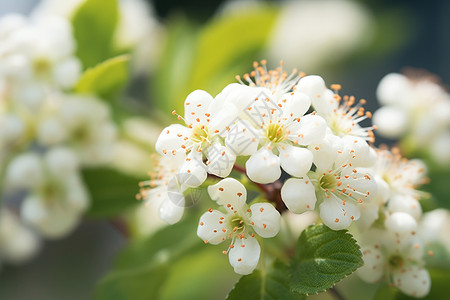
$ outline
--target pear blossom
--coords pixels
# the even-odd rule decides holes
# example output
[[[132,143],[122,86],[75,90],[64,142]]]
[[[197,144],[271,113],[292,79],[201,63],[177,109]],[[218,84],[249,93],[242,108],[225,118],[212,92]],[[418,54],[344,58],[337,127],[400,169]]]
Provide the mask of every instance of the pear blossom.
[[[417,220],[422,216],[422,210],[419,201],[420,197],[427,196],[424,192],[417,190],[419,186],[427,182],[426,173],[426,167],[422,161],[418,160],[409,160],[402,158],[397,149],[394,148],[392,151],[381,149],[377,151],[377,161],[373,168],[377,178],[378,186],[386,186],[383,203],[387,203],[387,211],[391,213],[399,211],[407,212]]]
[[[203,163],[203,154],[208,160],[203,167],[211,174],[221,177],[225,177],[229,175],[236,160],[236,154],[229,148],[224,146],[219,133],[224,131],[226,126],[234,119],[236,109],[230,104],[225,110],[222,103],[217,105],[212,96],[206,92],[201,90],[197,90],[188,95],[184,103],[185,111],[184,119],[180,115],[178,119],[183,119],[187,126],[183,126],[179,124],[173,124],[163,129],[156,143],[155,147],[157,152],[164,156],[174,156],[189,154],[202,165]],[[198,171],[203,173],[200,167]]]
[[[208,187],[208,192],[212,199],[222,206],[224,212],[217,210],[210,209],[201,216],[197,232],[198,236],[207,243],[215,245],[219,244],[230,238],[231,241],[228,250],[222,253],[228,254],[230,263],[233,267],[235,272],[242,275],[251,274],[258,264],[261,250],[256,235],[265,238],[270,238],[275,236],[278,232],[280,228],[280,215],[276,209],[269,203],[256,203],[249,206],[246,204],[247,192],[244,186],[238,180],[231,178],[226,178],[214,185]]]
[[[392,73],[385,76],[380,82],[377,89],[377,96],[382,107],[374,113],[374,123],[378,128],[380,135],[390,138],[400,138],[408,140],[407,146],[409,151],[422,151],[430,155],[432,159],[442,165],[448,165],[450,162],[449,154],[450,144],[450,95],[440,83],[436,76],[413,70],[404,74]]]
[[[385,222],[386,230],[373,229],[364,235],[361,241],[363,245],[361,249],[363,254],[364,266],[356,271],[360,278],[368,282],[376,282],[383,280],[390,282],[405,294],[418,298],[423,297],[428,294],[431,284],[430,276],[428,272],[424,267],[425,263],[424,260],[425,251],[423,242],[415,234],[418,229],[418,224],[410,215],[402,212],[397,212],[387,217]]]
[[[284,184],[281,190],[281,196],[288,209],[295,213],[302,213],[306,211],[314,209],[318,200],[320,202],[319,209],[321,218],[325,225],[334,230],[339,230],[348,228],[352,223],[360,218],[361,213],[360,208],[363,203],[370,203],[375,195],[377,187],[372,174],[366,170],[351,162],[356,155],[354,150],[346,148],[346,144],[342,142],[339,147],[339,138],[336,143],[329,143],[327,147],[316,147],[313,151],[317,158],[327,157],[323,161],[316,163],[317,159],[314,160],[317,169],[308,173],[300,178],[290,178]],[[338,137],[330,135],[333,139]]]
[[[354,96],[345,96],[341,97],[338,93],[342,86],[335,84],[330,86],[333,90],[327,88],[324,81],[320,76],[314,75],[302,77],[297,86],[297,90],[306,94],[311,98],[312,104],[319,115],[323,117],[326,121],[333,134],[342,137],[348,135],[359,137],[370,142],[374,140],[374,136],[372,131],[373,127],[362,127],[359,123],[366,119],[371,117],[371,113],[365,111],[362,105],[366,103],[365,99],[360,100],[355,106],[356,100]]]
[[[326,130],[326,124],[324,119],[314,114],[305,114],[310,107],[311,101],[307,95],[296,91],[295,86],[299,79],[296,69],[289,75],[280,67],[274,70],[267,70],[266,62],[262,60],[262,65],[254,64],[255,69],[250,75],[246,74],[243,79],[249,82],[249,87],[239,78],[241,85],[237,90],[248,97],[238,100],[242,109],[240,114],[241,122],[233,126],[244,127],[241,123],[251,124],[247,131],[254,134],[241,137],[248,140],[247,145],[253,146],[251,151],[245,154],[251,155],[246,164],[247,174],[252,181],[265,184],[275,182],[281,175],[281,168],[290,175],[299,177],[306,174],[311,167],[313,157],[311,152],[306,148],[309,144],[318,143],[324,138]],[[232,135],[228,135],[225,139],[232,146]],[[235,102],[235,97],[232,93],[228,98]]]
[[[159,206],[159,215],[161,219],[170,224],[174,224],[181,220],[186,205],[183,193],[189,188],[196,187],[200,185],[207,178],[206,170],[197,159],[191,159],[190,156],[179,155],[175,157],[170,157],[164,156],[156,160],[154,171],[149,173],[151,180],[140,182],[141,190],[138,199],[143,199],[147,206]]]

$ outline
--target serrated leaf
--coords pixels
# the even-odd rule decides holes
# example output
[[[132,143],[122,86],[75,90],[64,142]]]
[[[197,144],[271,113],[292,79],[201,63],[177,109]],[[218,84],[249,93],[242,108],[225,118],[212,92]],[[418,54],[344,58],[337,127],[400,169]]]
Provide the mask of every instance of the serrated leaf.
[[[118,21],[118,5],[117,0],[86,0],[79,7],[73,16],[72,21],[74,35],[77,45],[77,49],[76,53],[78,57],[82,62],[84,68],[91,67],[109,58],[113,55],[113,37]]]
[[[229,294],[226,300],[238,300],[242,299],[251,300],[275,300],[279,299],[288,300],[298,300],[305,299],[305,296],[290,290],[289,283],[287,279],[289,271],[287,267],[279,262],[276,262],[273,269],[268,273],[258,271],[254,271],[252,274],[242,277]]]
[[[87,169],[83,170],[82,174],[84,181],[87,186],[91,196],[91,205],[89,211],[87,212],[87,216],[97,218],[109,218],[125,212],[128,209],[140,203],[135,199],[135,197],[140,179],[127,175],[121,173],[113,169],[107,168],[99,168],[97,169]]]
[[[92,94],[104,99],[112,99],[119,94],[119,93],[125,86],[129,77],[129,69],[128,65],[129,59],[129,55],[122,55],[107,60],[93,67],[86,70],[83,74],[75,87],[75,91],[78,93]]]
[[[308,228],[302,233],[297,242],[296,249],[296,254],[291,263],[290,272],[291,289],[303,294],[313,294],[325,291],[363,265],[362,255],[359,247],[354,239],[346,230],[334,231],[323,225],[315,225]]]

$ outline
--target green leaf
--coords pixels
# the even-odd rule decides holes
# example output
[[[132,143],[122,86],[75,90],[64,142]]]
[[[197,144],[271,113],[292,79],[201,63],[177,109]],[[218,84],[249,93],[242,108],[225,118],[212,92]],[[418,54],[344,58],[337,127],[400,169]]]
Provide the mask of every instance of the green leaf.
[[[118,95],[124,88],[129,78],[129,68],[128,64],[129,60],[129,55],[122,55],[107,60],[93,67],[86,70],[81,77],[74,90],[78,93],[92,94],[104,99],[112,99]]]
[[[450,209],[450,199],[448,195],[450,194],[450,185],[448,184],[450,181],[450,169],[439,169],[435,168],[435,169],[430,170],[428,176],[430,180],[429,184],[425,185],[422,189],[432,194],[439,207]]]
[[[279,262],[276,262],[273,269],[268,273],[258,271],[254,271],[252,274],[242,277],[229,294],[227,298],[229,300],[238,300],[242,299],[251,300],[275,300],[279,299],[288,300],[298,300],[305,299],[305,296],[291,291],[289,287],[289,282],[287,279],[289,268]]]
[[[84,68],[91,67],[111,57],[114,53],[113,46],[113,36],[118,20],[118,5],[117,0],[85,0],[75,13],[72,19],[72,23],[74,32],[74,36],[77,44],[77,55],[82,62]]]
[[[139,203],[136,199],[135,196],[138,190],[138,184],[140,179],[127,175],[125,175],[113,169],[105,168],[101,168],[97,169],[87,169],[83,170],[82,175],[91,195],[91,206],[86,216],[97,218],[109,218],[115,216],[124,212],[128,209]]]
[[[296,253],[290,267],[290,273],[291,289],[302,294],[313,294],[325,291],[363,265],[362,255],[359,247],[354,239],[346,230],[334,231],[323,225],[315,225],[308,228],[302,233],[297,242],[296,249]]]
[[[227,84],[235,81],[235,75],[242,74],[251,70],[253,61],[263,58],[260,53],[264,50],[279,11],[276,7],[268,5],[262,5],[257,8],[234,13],[230,15],[216,17],[199,30],[191,23],[180,17],[173,19],[168,30],[168,37],[159,66],[154,87],[160,108],[170,113],[173,109],[183,112],[183,103],[188,94],[197,89],[205,90],[214,95],[221,91]]]

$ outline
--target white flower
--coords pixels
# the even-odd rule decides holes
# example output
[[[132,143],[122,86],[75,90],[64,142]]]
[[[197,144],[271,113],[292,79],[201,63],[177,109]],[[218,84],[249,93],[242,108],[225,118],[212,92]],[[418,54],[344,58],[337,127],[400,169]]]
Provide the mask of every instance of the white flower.
[[[247,175],[253,181],[265,184],[274,182],[280,177],[281,173],[280,167],[290,175],[299,177],[305,175],[311,168],[313,156],[309,150],[303,147],[313,143],[319,143],[324,138],[326,130],[326,124],[322,117],[313,114],[303,115],[308,111],[311,102],[308,96],[295,90],[295,85],[299,78],[295,69],[290,76],[279,67],[275,70],[267,70],[265,61],[262,61],[262,66],[254,64],[255,70],[249,75],[244,75],[244,79],[249,83],[248,87],[241,81],[242,86],[234,88],[238,91],[231,94],[226,98],[235,101],[234,95],[239,92],[247,97],[239,100],[241,108],[240,117],[241,121],[232,126],[225,140],[233,148],[238,147],[230,141],[235,139],[253,150],[245,153],[251,155],[246,164]],[[237,139],[231,134],[237,126],[237,132],[241,132],[241,128],[246,128],[247,135]],[[260,148],[256,153],[255,150],[259,143]]]
[[[26,197],[21,207],[21,215],[25,222],[33,226],[42,235],[48,238],[59,238],[67,234],[74,229],[79,222],[82,213],[86,210],[89,200],[86,190],[79,176],[76,173],[69,177],[63,178],[47,177],[45,183]]]
[[[419,298],[427,295],[430,289],[431,281],[428,271],[424,267],[424,247],[422,242],[414,233],[417,228],[417,224],[413,218],[407,214],[403,213],[394,213],[386,219],[386,223],[387,230],[374,229],[364,235],[362,242],[363,245],[361,250],[363,254],[364,266],[357,270],[357,274],[364,280],[368,282],[377,282],[382,279],[386,280],[390,282],[405,294]],[[414,228],[414,232],[409,231]]]
[[[418,199],[427,194],[415,189],[427,181],[426,176],[426,166],[419,160],[408,160],[400,156],[397,149],[390,151],[381,149],[377,151],[377,161],[373,168],[375,174],[376,174],[378,186],[382,185],[388,187],[387,192],[383,187],[384,195],[379,193],[378,197],[384,198],[380,203],[387,203],[387,209],[389,213],[398,212],[407,212],[418,220],[422,213],[421,206]]]
[[[0,149],[4,147],[8,147],[18,143],[23,136],[25,131],[25,123],[23,119],[14,114],[8,114],[2,115],[0,111],[0,129],[1,127],[0,136]]]
[[[326,87],[324,80],[320,76],[314,75],[302,77],[297,86],[297,90],[306,94],[311,98],[312,104],[319,115],[325,119],[332,133],[340,137],[348,135],[358,137],[367,141],[374,141],[374,136],[372,131],[373,127],[361,127],[359,123],[366,119],[371,117],[371,113],[365,111],[362,105],[367,102],[362,99],[355,105],[356,101],[354,96],[345,96],[341,97],[337,92],[341,89],[341,85],[331,85],[334,92]]]
[[[280,228],[280,215],[276,209],[269,203],[257,203],[248,207],[246,200],[247,193],[245,187],[235,179],[227,178],[208,188],[208,192],[212,199],[224,207],[225,213],[220,211],[211,209],[202,215],[200,219],[197,231],[197,235],[207,243],[215,245],[219,244],[228,239],[232,239],[228,251],[224,251],[224,254],[228,253],[230,263],[233,267],[235,272],[242,275],[251,274],[258,264],[260,253],[260,246],[255,236],[255,233],[264,238],[274,237],[278,232]]]
[[[231,105],[223,108],[223,103],[216,105],[211,95],[204,91],[197,90],[188,95],[185,101],[185,112],[184,119],[187,127],[177,124],[170,125],[163,130],[156,143],[155,148],[162,156],[172,156],[183,155],[186,153],[203,153],[209,161],[206,164],[209,173],[216,175],[220,177],[225,177],[229,175],[235,162],[236,156],[230,149],[222,145],[219,134],[224,131],[226,126],[231,123],[235,115],[235,108]],[[201,156],[198,160],[202,161]],[[193,154],[197,158],[197,154]]]
[[[285,203],[287,207],[295,213],[301,213],[305,211],[314,209],[317,199],[320,203],[320,216],[325,225],[334,230],[339,230],[348,228],[352,222],[358,220],[360,216],[360,207],[362,203],[370,202],[376,193],[376,184],[372,174],[349,162],[356,155],[354,151],[346,148],[338,147],[339,144],[330,143],[328,147],[317,148],[312,151],[320,158],[327,155],[327,159],[320,163],[316,163],[317,159],[313,160],[316,165],[316,170],[305,175],[298,179],[289,179],[285,182],[281,192],[282,199]]]
[[[21,223],[20,219],[15,216],[14,213],[5,208],[0,211],[0,252],[1,258],[13,263],[21,263],[27,261],[35,255],[40,246],[40,241],[36,235],[31,230]]]
[[[174,224],[180,221],[183,215],[186,204],[184,194],[187,188],[199,186],[205,180],[207,175],[202,163],[195,159],[181,155],[173,157],[164,156],[156,160],[154,170],[150,174],[151,180],[140,182],[141,190],[138,199],[144,199],[146,206],[159,207],[159,215],[161,219],[170,224]]]
[[[82,165],[93,166],[106,163],[112,158],[114,151],[114,144],[116,140],[116,127],[111,119],[108,106],[96,98],[71,95],[60,95],[60,99],[59,109],[57,110],[59,121],[64,129],[68,144],[77,154]]]

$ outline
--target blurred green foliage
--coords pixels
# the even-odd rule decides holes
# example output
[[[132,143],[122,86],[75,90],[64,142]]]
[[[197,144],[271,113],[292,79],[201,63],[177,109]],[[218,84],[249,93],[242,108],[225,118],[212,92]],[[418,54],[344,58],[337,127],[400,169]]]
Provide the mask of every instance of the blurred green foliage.
[[[203,27],[197,28],[195,24],[179,15],[172,18],[169,23],[168,36],[163,56],[160,62],[155,78],[154,95],[155,103],[160,110],[167,112],[176,109],[182,112],[184,100],[189,93],[197,89],[203,89],[214,95],[221,91],[226,83],[234,82],[235,75],[248,71],[253,61],[259,59],[260,52],[264,48],[279,11],[275,6],[262,5],[256,9],[228,16],[219,16],[213,19]]]
[[[77,44],[77,56],[82,62],[84,68],[92,67],[114,55],[113,39],[115,30],[119,19],[118,5],[117,0],[85,0],[74,14],[72,21],[75,39]]]
[[[122,55],[107,60],[98,64],[95,66],[87,69],[82,75],[74,90],[80,94],[90,94],[95,95],[102,99],[109,100],[114,100],[123,89],[127,83],[129,78],[129,68],[128,64],[129,60],[129,55]]]

